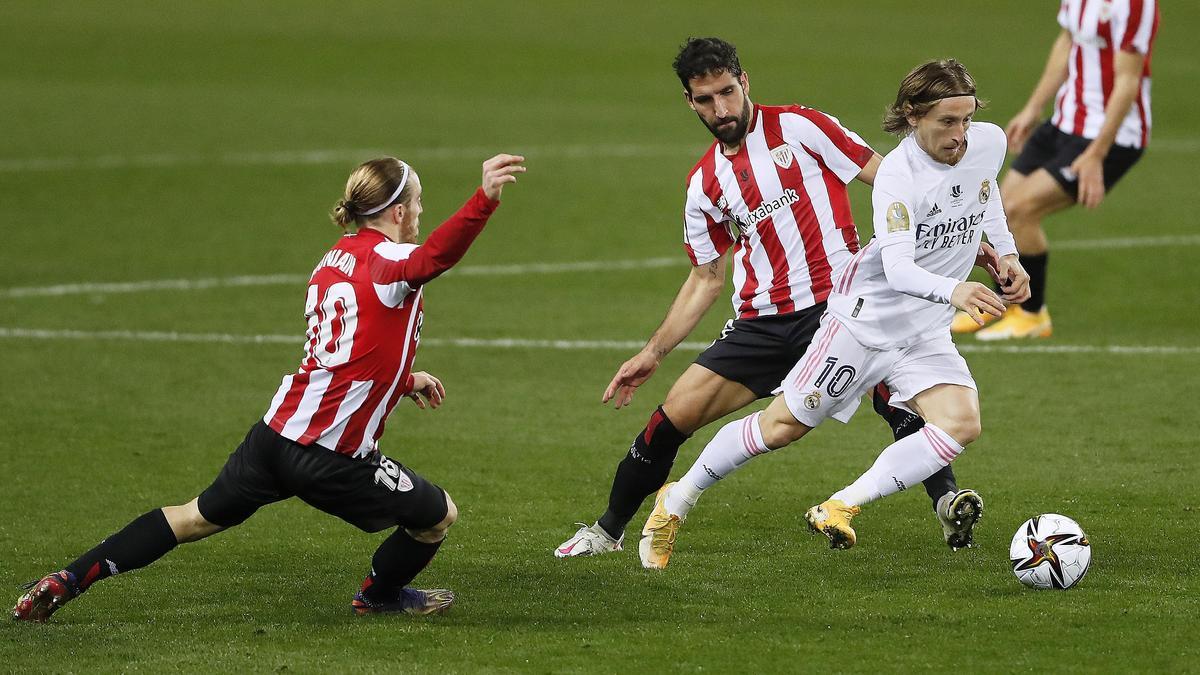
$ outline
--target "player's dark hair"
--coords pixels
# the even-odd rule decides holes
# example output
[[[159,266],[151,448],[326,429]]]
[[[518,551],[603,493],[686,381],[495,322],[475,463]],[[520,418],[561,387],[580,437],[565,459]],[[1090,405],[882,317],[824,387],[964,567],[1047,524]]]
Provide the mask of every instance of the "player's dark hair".
[[[735,46],[723,40],[713,37],[702,38],[691,37],[682,45],[673,65],[675,71],[686,91],[691,94],[690,79],[697,77],[724,72],[738,78],[743,72],[739,62]]]
[[[943,98],[976,94],[976,83],[963,64],[952,58],[929,61],[918,66],[908,73],[901,83],[894,103],[886,109],[881,127],[889,133],[900,136],[906,136],[912,128],[908,120],[909,116],[922,117]],[[976,109],[984,107],[985,103],[976,97]]]
[[[390,205],[408,203],[414,189],[410,166],[393,157],[384,157],[365,162],[354,170],[347,181],[343,197],[335,205],[331,213],[332,222],[345,230],[352,223],[359,227],[367,220],[379,215]],[[394,199],[390,199],[402,181],[406,181],[404,187]]]

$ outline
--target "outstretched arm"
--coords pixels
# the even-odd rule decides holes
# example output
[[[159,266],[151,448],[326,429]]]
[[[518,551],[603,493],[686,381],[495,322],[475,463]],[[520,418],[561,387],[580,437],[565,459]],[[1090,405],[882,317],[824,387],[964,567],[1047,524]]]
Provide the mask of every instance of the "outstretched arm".
[[[370,269],[373,282],[384,285],[403,281],[414,287],[422,285],[448,270],[460,261],[474,240],[479,235],[497,206],[504,185],[516,181],[516,174],[525,172],[522,156],[500,154],[484,162],[482,185],[458,211],[429,235],[424,244],[415,248],[404,260],[392,260],[379,256],[372,256]]]
[[[639,353],[627,361],[620,367],[603,394],[602,402],[606,403],[616,397],[615,407],[619,408],[630,403],[636,388],[649,379],[656,370],[662,358],[676,347],[695,327],[719,295],[724,285],[726,256],[722,256],[710,262],[694,267],[677,294],[662,323]]]

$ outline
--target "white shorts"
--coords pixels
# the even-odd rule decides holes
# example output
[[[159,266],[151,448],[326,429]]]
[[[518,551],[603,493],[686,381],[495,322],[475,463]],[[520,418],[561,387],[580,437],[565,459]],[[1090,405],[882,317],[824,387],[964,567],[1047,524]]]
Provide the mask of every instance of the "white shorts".
[[[798,421],[813,428],[830,416],[844,423],[849,421],[857,409],[862,397],[880,382],[884,382],[891,392],[890,405],[909,410],[905,404],[923,391],[940,384],[952,384],[977,389],[966,363],[956,349],[948,331],[907,347],[882,350],[861,345],[836,317],[825,314],[808,350],[786,377],[780,387],[789,408]]]

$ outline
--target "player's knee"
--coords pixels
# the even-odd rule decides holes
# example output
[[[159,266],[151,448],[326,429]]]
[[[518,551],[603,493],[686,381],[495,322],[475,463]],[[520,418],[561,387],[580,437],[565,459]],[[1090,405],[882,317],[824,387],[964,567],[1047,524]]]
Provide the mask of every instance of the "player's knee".
[[[445,493],[447,511],[445,517],[437,524],[429,528],[420,529],[406,528],[408,534],[418,541],[425,543],[436,543],[444,539],[449,528],[457,521],[458,515],[458,511],[456,506],[448,493]]]
[[[1021,195],[1017,195],[1010,201],[1006,200],[1004,206],[1005,214],[1011,229],[1016,230],[1023,230],[1036,226],[1039,214],[1039,206],[1034,199]]]
[[[701,407],[690,403],[681,396],[675,394],[673,389],[661,406],[663,413],[670,422],[672,427],[685,436],[691,434],[711,420],[704,420]]]
[[[198,500],[194,499],[190,502],[183,505],[163,507],[162,511],[178,542],[182,544],[197,541],[218,532],[223,528],[206,520],[198,509]]]
[[[981,433],[981,421],[977,414],[966,413],[954,416],[941,421],[937,426],[957,442],[964,447],[978,439]]]
[[[784,403],[782,397],[778,397],[775,402],[762,412],[758,421],[764,444],[772,450],[781,448],[801,438],[810,428],[798,421]]]

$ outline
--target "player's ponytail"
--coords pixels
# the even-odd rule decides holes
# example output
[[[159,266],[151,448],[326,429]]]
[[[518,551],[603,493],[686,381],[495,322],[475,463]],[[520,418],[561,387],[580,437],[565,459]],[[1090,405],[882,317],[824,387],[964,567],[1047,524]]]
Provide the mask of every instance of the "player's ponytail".
[[[346,230],[352,224],[360,226],[394,204],[405,204],[411,199],[414,183],[411,179],[412,169],[406,164],[392,156],[370,160],[357,167],[348,178],[342,199],[336,202],[330,214],[334,224]]]
[[[882,126],[884,131],[899,136],[905,136],[913,129],[908,119],[911,116],[922,117],[943,98],[959,96],[976,96],[975,81],[962,63],[952,58],[929,61],[918,66],[908,73],[901,83],[895,102],[885,110]],[[976,97],[976,109],[982,108],[986,104]]]

